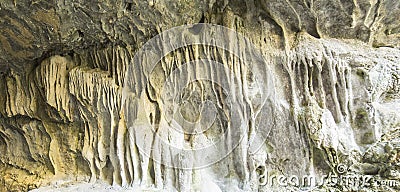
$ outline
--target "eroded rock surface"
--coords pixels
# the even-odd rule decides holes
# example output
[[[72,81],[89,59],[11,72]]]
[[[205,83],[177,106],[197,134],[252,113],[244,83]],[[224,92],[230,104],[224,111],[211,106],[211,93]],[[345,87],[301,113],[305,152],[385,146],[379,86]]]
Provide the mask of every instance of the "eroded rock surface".
[[[299,190],[300,186],[265,183],[274,175],[323,177],[330,174],[349,176],[369,176],[375,181],[390,181],[395,185],[325,184],[311,189],[317,191],[349,191],[353,190],[376,191],[400,190],[400,55],[400,2],[394,0],[360,1],[299,1],[295,0],[247,1],[161,1],[157,0],[141,1],[120,0],[99,2],[78,0],[68,1],[15,1],[7,0],[0,3],[0,191],[25,191],[45,186],[69,186],[65,182],[101,182],[100,187],[114,185],[114,190],[137,189],[192,191],[200,190],[243,191]],[[208,23],[225,26],[247,37],[264,59],[261,63],[253,62],[251,56],[244,54],[238,57],[215,46],[193,45],[180,48],[164,56],[149,75],[143,60],[138,62],[133,58],[147,41],[158,34],[177,26],[198,23]],[[200,125],[206,125],[210,128],[197,136],[173,133],[169,115],[170,101],[161,97],[163,84],[174,71],[185,63],[200,59],[216,60],[233,73],[214,71],[210,63],[204,68],[188,68],[179,72],[174,82],[186,82],[183,76],[204,74],[212,80],[236,78],[236,84],[227,91],[209,81],[187,83],[188,87],[179,91],[182,117],[191,122],[201,119]],[[154,138],[158,134],[181,147],[193,148],[212,143],[238,119],[244,124],[239,132],[245,136],[235,150],[219,162],[202,169],[182,169],[164,166],[163,162],[174,162],[176,167],[188,166],[191,162],[167,150]],[[206,99],[216,106],[215,120],[211,125],[199,115],[212,114],[201,110]],[[250,145],[258,130],[268,132],[266,139],[255,152]],[[237,105],[237,119],[232,119],[229,95],[233,95]],[[160,153],[151,153],[153,146],[160,147]],[[184,31],[194,35],[197,29]],[[147,127],[155,127],[157,131],[150,131]]]

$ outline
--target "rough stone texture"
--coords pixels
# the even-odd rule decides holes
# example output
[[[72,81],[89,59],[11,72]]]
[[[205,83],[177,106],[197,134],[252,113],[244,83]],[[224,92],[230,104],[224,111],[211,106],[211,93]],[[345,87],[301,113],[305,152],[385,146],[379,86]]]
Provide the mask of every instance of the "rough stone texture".
[[[62,1],[30,1],[2,0],[0,7],[0,191],[24,191],[47,185],[59,186],[62,181],[89,182],[102,181],[104,185],[185,191],[198,190],[246,191],[297,190],[294,186],[260,186],[266,174],[313,175],[319,177],[330,172],[337,173],[337,165],[346,165],[349,175],[371,175],[376,179],[400,180],[400,62],[400,2],[395,0],[347,1],[331,1],[327,0],[305,1],[292,0],[218,1],[159,0],[139,1],[124,0],[99,2],[82,0]],[[132,138],[143,136],[140,127],[129,129],[123,114],[122,93],[125,71],[137,50],[152,37],[175,26],[200,22],[217,24],[231,28],[249,38],[267,60],[264,67],[271,69],[273,76],[268,78],[274,83],[261,85],[274,97],[270,100],[272,108],[265,107],[257,108],[256,101],[252,101],[245,86],[252,83],[250,71],[236,71],[237,75],[243,79],[242,112],[249,124],[260,123],[262,129],[272,128],[264,146],[255,154],[249,154],[246,142],[221,162],[205,169],[183,170],[163,167],[141,153]],[[144,72],[137,70],[139,76],[132,79],[139,87],[134,98],[134,118],[152,125],[159,124],[165,129],[160,102],[157,98],[159,87],[152,79],[149,84],[141,85]],[[233,69],[242,66],[239,60],[231,60],[215,48],[204,46],[190,46],[176,51],[162,60],[163,65],[157,69],[156,76],[166,77],[173,66],[187,61],[187,54],[192,58],[220,58],[221,62]],[[221,106],[221,115],[226,108],[220,98],[224,94],[205,83],[193,84],[193,92],[188,99],[187,118],[196,118],[199,98],[206,96]],[[376,191],[400,190],[400,185],[393,187],[370,186],[355,190],[339,184],[312,189],[316,191],[349,191],[353,190]],[[211,140],[231,121],[221,116],[206,138]],[[256,110],[273,110],[267,118],[256,117]],[[174,135],[177,142],[197,143],[194,139]],[[148,145],[153,145],[150,137]],[[198,50],[205,50],[196,55]]]

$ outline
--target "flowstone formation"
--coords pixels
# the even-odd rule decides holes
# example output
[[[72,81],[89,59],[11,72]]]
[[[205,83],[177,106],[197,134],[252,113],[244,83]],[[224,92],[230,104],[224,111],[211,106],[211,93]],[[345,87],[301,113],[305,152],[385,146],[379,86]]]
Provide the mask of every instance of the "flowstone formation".
[[[400,30],[400,2],[393,0],[362,1],[234,0],[214,1],[160,0],[136,1],[128,0],[106,1],[17,1],[5,0],[0,3],[0,191],[63,190],[123,191],[127,190],[208,191],[400,191]]]

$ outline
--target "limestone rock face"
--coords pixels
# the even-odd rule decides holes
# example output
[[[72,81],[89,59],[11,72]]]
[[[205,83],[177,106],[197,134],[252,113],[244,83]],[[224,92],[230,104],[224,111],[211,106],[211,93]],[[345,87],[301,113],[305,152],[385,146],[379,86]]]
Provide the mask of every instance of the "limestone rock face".
[[[400,3],[396,0],[346,1],[257,0],[253,1],[228,0],[224,1],[153,0],[141,1],[123,0],[98,2],[81,0],[63,1],[27,1],[5,0],[0,3],[0,191],[27,191],[41,187],[45,190],[60,188],[103,190],[128,190],[132,189],[180,191],[281,191],[307,189],[317,191],[400,191]],[[295,182],[313,177],[318,183]],[[327,182],[332,175],[341,178],[339,182]]]

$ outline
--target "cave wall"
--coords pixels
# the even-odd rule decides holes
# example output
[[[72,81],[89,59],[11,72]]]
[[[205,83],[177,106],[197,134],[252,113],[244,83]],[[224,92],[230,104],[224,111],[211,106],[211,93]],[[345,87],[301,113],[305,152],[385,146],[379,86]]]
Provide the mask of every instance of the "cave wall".
[[[214,190],[284,190],[291,187],[260,185],[266,174],[305,175],[321,176],[330,172],[337,173],[337,165],[345,165],[349,173],[358,175],[369,174],[375,178],[399,180],[400,145],[399,140],[400,110],[399,97],[400,22],[399,18],[400,4],[396,1],[161,1],[44,1],[10,1],[0,2],[0,139],[0,189],[4,191],[15,190],[28,190],[47,185],[56,185],[65,181],[90,182],[103,181],[110,185],[184,191],[201,189],[205,186],[214,186]],[[146,70],[145,60],[135,60],[135,54],[152,38],[174,26],[208,23],[225,26],[245,36],[265,60],[257,64],[245,51],[238,57],[215,46],[191,45],[177,49],[162,58],[150,74]],[[181,112],[185,119],[194,121],[202,111],[199,103],[209,100],[216,106],[216,121],[200,136],[190,136],[175,133],[169,121],[169,101],[161,97],[163,84],[175,69],[182,69],[182,64],[199,59],[211,59],[219,62],[233,73],[214,73],[201,68],[184,68],[172,82],[185,83],[190,86],[179,93],[186,99]],[[237,119],[244,123],[239,132],[245,136],[233,152],[219,162],[201,169],[179,169],[187,166],[179,155],[161,147],[154,135],[167,138],[174,144],[193,147],[214,141]],[[236,87],[229,83],[232,92],[225,92],[208,81],[201,81],[188,84],[183,77],[188,74],[194,75],[205,74],[213,81],[236,76]],[[266,133],[261,145],[254,152],[251,145],[256,129]],[[235,95],[237,118],[227,115],[233,111],[225,96],[230,94]],[[343,186],[325,186],[321,189],[351,190]],[[389,190],[385,188],[368,187],[364,190]],[[263,95],[263,103],[254,98],[258,94]],[[158,153],[150,153],[153,148],[159,149]],[[151,131],[148,127],[155,127],[158,131]],[[175,163],[168,168],[167,163]],[[229,42],[236,42],[228,37]]]

